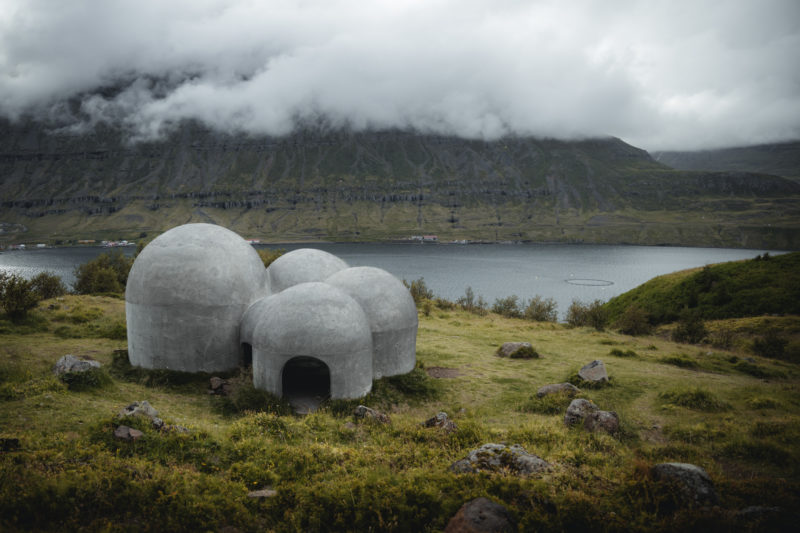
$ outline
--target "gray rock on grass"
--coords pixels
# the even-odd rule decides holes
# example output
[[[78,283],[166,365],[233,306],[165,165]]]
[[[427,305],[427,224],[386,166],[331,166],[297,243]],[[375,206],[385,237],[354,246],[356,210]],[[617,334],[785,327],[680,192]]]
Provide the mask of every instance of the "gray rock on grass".
[[[517,531],[517,525],[508,510],[503,506],[484,497],[479,497],[464,504],[451,519],[444,530],[445,533],[508,533]]]
[[[134,402],[123,408],[118,414],[118,418],[139,416],[142,417],[149,418],[154,428],[159,430],[164,427],[164,422],[158,416],[158,412],[148,401],[144,400],[138,402]]]
[[[61,357],[54,365],[53,371],[56,376],[60,376],[69,373],[79,373],[102,367],[98,361],[81,359],[69,354],[68,354]]]
[[[500,357],[506,357],[514,359],[523,359],[538,358],[539,356],[533,347],[529,342],[506,342],[496,351],[496,355]]]
[[[704,469],[695,465],[686,463],[661,463],[653,466],[651,471],[654,479],[671,487],[680,498],[683,504],[689,506],[709,504],[713,505],[719,503],[719,499],[712,481]]]
[[[543,472],[549,469],[550,465],[538,456],[529,453],[522,447],[516,444],[509,447],[503,444],[487,443],[476,449],[469,452],[467,457],[453,463],[450,468],[452,472],[463,473],[496,472],[504,470],[510,470],[514,473],[521,475],[526,475]]]
[[[457,425],[453,421],[449,419],[447,413],[443,412],[439,412],[433,417],[429,419],[421,424],[425,427],[437,427],[447,432],[454,432],[458,430]]]
[[[563,393],[569,396],[573,396],[580,392],[580,389],[570,383],[565,383],[545,385],[538,390],[536,395],[540,398],[549,395]]]
[[[595,360],[581,368],[578,373],[578,376],[585,381],[595,383],[604,383],[610,381],[604,364],[601,360]]]
[[[612,411],[604,411],[600,410],[589,414],[584,421],[584,428],[588,431],[592,432],[603,431],[610,434],[616,434],[619,430],[619,419],[617,413]]]
[[[354,410],[354,417],[357,419],[370,420],[385,424],[390,424],[390,419],[388,415],[363,405],[359,405]]]
[[[592,413],[599,411],[599,408],[592,402],[586,399],[579,398],[571,401],[571,402],[566,411],[564,422],[567,427],[571,427],[583,423],[587,416]]]

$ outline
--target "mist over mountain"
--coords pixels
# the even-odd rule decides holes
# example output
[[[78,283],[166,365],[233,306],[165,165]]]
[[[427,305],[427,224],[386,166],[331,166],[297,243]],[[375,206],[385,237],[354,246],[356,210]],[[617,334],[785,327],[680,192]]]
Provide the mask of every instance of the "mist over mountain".
[[[4,241],[32,239],[134,238],[190,221],[216,222],[251,237],[275,241],[308,240],[393,240],[434,233],[444,240],[596,242],[800,248],[800,184],[777,176],[742,172],[677,172],[657,162],[645,151],[612,137],[569,141],[513,136],[487,141],[395,130],[363,131],[325,127],[307,128],[282,137],[222,133],[189,121],[161,141],[130,143],[123,130],[98,125],[90,134],[50,133],[38,123],[16,124],[0,123],[0,222],[5,223]]]

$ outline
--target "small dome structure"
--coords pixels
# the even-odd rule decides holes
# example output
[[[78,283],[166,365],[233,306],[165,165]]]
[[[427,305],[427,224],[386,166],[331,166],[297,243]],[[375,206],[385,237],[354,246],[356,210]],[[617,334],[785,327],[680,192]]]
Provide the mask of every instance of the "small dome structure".
[[[409,373],[414,368],[416,360],[416,340],[418,324],[417,309],[409,291],[400,280],[388,272],[378,268],[365,266],[353,267],[338,272],[327,278],[324,282],[344,291],[359,303],[368,318],[373,340],[373,378]]]
[[[148,244],[137,257],[131,270],[126,287],[126,306],[129,359],[136,366],[192,372],[215,372],[235,368],[241,361],[239,330],[241,317],[252,301],[268,294],[266,271],[256,251],[236,233],[219,226],[208,224],[186,224],[167,231]]]
[[[308,248],[302,248],[286,253],[271,263],[267,270],[270,286],[273,292],[277,293],[300,283],[322,281],[338,271],[348,268],[347,263],[330,253],[320,250]]]
[[[310,383],[316,387],[315,393],[322,395],[329,393],[332,399],[350,399],[365,396],[372,388],[372,337],[367,318],[360,305],[342,290],[321,282],[309,282],[295,285],[255,303],[248,309],[242,321],[242,342],[252,345],[254,386],[278,396],[289,397],[297,388],[302,395],[312,392],[306,389]]]

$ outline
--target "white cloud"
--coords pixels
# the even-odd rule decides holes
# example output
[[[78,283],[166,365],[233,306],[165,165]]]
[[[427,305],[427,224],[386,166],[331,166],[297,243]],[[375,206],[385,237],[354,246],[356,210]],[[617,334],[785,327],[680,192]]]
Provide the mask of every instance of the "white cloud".
[[[101,121],[123,124],[135,138],[151,138],[184,119],[195,119],[224,130],[280,135],[289,132],[298,121],[323,116],[333,124],[362,128],[401,127],[487,139],[510,133],[557,137],[614,135],[648,149],[711,147],[800,138],[800,69],[795,68],[800,48],[800,4],[794,0],[668,1],[520,1],[434,0],[413,2],[334,0],[298,1],[140,0],[136,2],[106,0],[0,0],[0,114],[14,118],[26,113],[49,117],[68,100],[80,103],[80,114],[71,117],[86,126]]]

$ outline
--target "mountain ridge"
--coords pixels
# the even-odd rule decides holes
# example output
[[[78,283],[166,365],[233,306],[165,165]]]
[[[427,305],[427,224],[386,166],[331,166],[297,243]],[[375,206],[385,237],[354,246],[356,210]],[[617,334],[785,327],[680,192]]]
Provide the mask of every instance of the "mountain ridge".
[[[393,130],[367,132],[303,130],[282,138],[224,134],[188,122],[161,141],[129,145],[121,131],[100,125],[88,135],[48,133],[35,123],[13,125],[7,122],[0,125],[0,223],[24,225],[28,232],[0,235],[0,239],[25,238],[64,240],[91,237],[132,237],[192,221],[215,222],[263,240],[394,240],[421,233],[438,234],[442,239],[631,243],[800,248],[800,184],[776,176],[743,172],[689,172],[672,170],[641,150],[613,137],[572,141],[515,137],[485,141]]]

